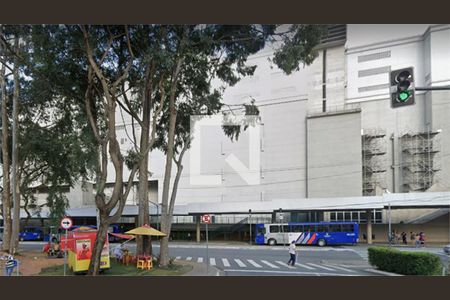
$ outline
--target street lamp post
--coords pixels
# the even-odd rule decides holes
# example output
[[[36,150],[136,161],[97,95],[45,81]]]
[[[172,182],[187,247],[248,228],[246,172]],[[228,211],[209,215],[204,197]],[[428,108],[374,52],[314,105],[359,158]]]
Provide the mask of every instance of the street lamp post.
[[[159,215],[159,203],[155,203],[151,201],[148,202],[151,203],[151,204],[156,206],[157,212],[157,220],[156,224],[157,226],[157,230],[160,230]]]
[[[250,245],[252,245],[252,230],[251,215],[252,211],[253,210],[249,209],[249,228],[250,232],[249,230],[250,234]]]

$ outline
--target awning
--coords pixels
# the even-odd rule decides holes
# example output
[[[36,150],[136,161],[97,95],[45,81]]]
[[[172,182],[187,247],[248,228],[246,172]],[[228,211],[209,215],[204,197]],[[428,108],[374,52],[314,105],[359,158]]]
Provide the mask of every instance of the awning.
[[[123,234],[117,233],[108,233],[111,235],[119,238],[126,239],[130,240],[131,239],[135,238],[135,236]]]
[[[166,234],[153,228],[148,225],[143,225],[143,226],[136,228],[126,232],[128,234],[138,235],[155,236],[166,236]]]

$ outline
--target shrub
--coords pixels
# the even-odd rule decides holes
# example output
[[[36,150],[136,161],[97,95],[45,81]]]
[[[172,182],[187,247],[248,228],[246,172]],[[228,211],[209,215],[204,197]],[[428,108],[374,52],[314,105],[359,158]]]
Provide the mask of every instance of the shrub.
[[[442,271],[442,265],[439,257],[430,253],[416,252],[398,251],[400,250],[384,247],[371,247],[368,249],[369,261],[371,265],[376,267],[380,270],[406,275],[440,275]]]

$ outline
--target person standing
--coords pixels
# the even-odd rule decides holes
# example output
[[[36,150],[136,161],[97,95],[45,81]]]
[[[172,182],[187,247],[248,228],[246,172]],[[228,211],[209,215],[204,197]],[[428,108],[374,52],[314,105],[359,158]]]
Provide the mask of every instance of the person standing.
[[[410,239],[414,244],[415,238],[416,233],[415,235],[415,233],[411,231],[410,234]]]
[[[416,234],[415,237],[415,246],[417,249],[420,245],[420,239],[419,234]]]
[[[14,259],[13,255],[7,255],[6,257],[2,257],[2,260],[5,260],[5,270],[6,276],[12,276],[13,271],[16,264],[15,260]]]
[[[293,266],[295,265],[296,259],[296,249],[295,240],[293,240],[290,245],[289,248],[290,259],[287,264]]]
[[[402,232],[401,235],[402,240],[403,244],[407,244],[407,236],[406,232]]]

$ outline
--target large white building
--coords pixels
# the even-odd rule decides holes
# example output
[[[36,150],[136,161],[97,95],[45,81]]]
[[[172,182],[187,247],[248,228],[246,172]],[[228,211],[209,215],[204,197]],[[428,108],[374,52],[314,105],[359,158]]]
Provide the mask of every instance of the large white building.
[[[260,166],[249,168],[249,132],[244,132],[237,142],[230,141],[218,126],[204,127],[201,132],[201,174],[220,176],[220,185],[192,185],[191,180],[190,152],[186,154],[183,173],[178,192],[177,204],[204,202],[232,202],[237,204],[250,201],[270,201],[276,199],[291,199],[298,202],[303,198],[375,195],[387,191],[394,193],[450,190],[450,91],[416,92],[415,105],[393,109],[390,104],[389,71],[413,66],[416,86],[424,87],[450,85],[450,25],[422,25],[352,25],[332,27],[329,38],[319,50],[319,55],[314,63],[288,76],[268,61],[274,51],[270,46],[248,59],[248,64],[257,65],[255,74],[240,81],[236,86],[227,88],[224,95],[224,103],[232,104],[249,103],[253,98],[260,109],[261,116],[259,152]],[[165,158],[162,153],[155,151],[151,153],[150,168],[152,181],[150,199],[155,202],[161,198]],[[117,125],[119,140],[124,151],[131,147],[129,120],[124,116],[124,122]],[[241,175],[246,172],[259,175],[259,184],[249,185]],[[248,170],[239,172],[229,163],[231,155],[239,159]],[[134,204],[137,198],[131,195],[127,203]],[[126,113],[118,113],[118,120]]]

